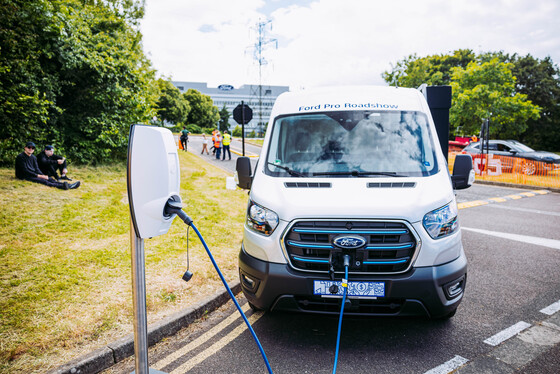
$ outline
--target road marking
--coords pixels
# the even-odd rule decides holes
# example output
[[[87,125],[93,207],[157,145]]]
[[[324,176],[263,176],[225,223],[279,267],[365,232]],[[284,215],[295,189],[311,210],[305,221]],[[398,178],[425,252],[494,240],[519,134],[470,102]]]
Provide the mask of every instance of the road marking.
[[[224,329],[235,321],[241,318],[241,316],[236,309],[233,313],[221,322],[205,333],[197,338],[193,341],[187,344],[178,350],[160,360],[153,365],[153,368],[160,370],[164,367],[181,357],[185,355],[194,349],[200,346],[213,337],[219,333]],[[245,314],[248,310],[249,306],[247,302],[246,304],[242,306],[242,310]]]
[[[483,342],[492,346],[496,346],[505,341],[518,334],[522,331],[530,327],[531,324],[521,321],[510,327],[502,331],[487,339]]]
[[[507,199],[496,197],[498,198],[490,198],[490,200],[497,202],[506,202],[507,200]]]
[[[506,205],[502,205],[493,204],[488,206],[495,208],[511,210],[539,214],[543,215],[560,216],[560,212],[552,212],[533,209],[528,209],[524,208],[514,207]]]
[[[452,372],[462,366],[466,364],[469,360],[463,357],[456,355],[454,358],[424,373],[425,374],[447,374]]]
[[[218,341],[180,366],[173,370],[170,374],[182,374],[187,372],[195,366],[202,362],[209,357],[218,352],[224,347],[248,329],[244,322],[229,333]],[[264,312],[256,312],[248,318],[250,324],[253,324],[264,315]]]
[[[510,198],[514,200],[521,199],[523,196],[512,194],[514,195],[508,195],[505,197]]]
[[[541,313],[549,315],[549,316],[554,314],[559,311],[560,311],[560,300],[552,304],[547,307],[540,310]]]
[[[458,209],[462,209],[480,206],[489,204],[505,202],[509,200],[516,200],[521,199],[525,197],[532,197],[538,195],[536,194],[543,195],[550,193],[550,191],[546,190],[537,190],[530,192],[522,192],[518,194],[506,195],[508,196],[500,197],[489,198],[485,200],[478,200],[467,202],[462,202],[458,203]]]
[[[476,201],[472,201],[468,202],[458,203],[458,209],[461,209],[485,205],[489,204],[489,201],[477,200]]]
[[[251,153],[246,151],[245,154],[246,157],[254,158],[258,158],[259,156],[259,155]],[[230,149],[231,152],[240,156],[242,156],[242,150],[238,150],[231,148]]]
[[[525,243],[547,247],[555,249],[560,249],[560,240],[556,240],[552,239],[521,235],[508,233],[498,232],[480,229],[464,227],[461,227],[462,230],[470,231],[482,234],[493,236],[516,241]]]

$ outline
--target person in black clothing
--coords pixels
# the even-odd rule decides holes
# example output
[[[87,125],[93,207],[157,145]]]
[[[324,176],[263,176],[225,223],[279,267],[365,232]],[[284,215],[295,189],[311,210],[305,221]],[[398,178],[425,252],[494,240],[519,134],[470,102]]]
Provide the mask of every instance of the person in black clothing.
[[[43,174],[53,178],[57,180],[66,180],[71,181],[71,179],[67,177],[67,165],[66,160],[64,157],[54,154],[54,147],[51,145],[47,145],[44,150],[37,155],[37,159],[39,168]],[[58,172],[60,172],[60,177],[58,176]]]
[[[35,144],[32,142],[28,142],[25,147],[24,152],[20,153],[16,158],[15,167],[16,178],[46,185],[50,187],[54,187],[65,190],[78,188],[80,185],[79,181],[69,185],[68,182],[60,182],[52,180],[46,175],[42,173],[38,166],[37,159],[33,154],[35,150]]]

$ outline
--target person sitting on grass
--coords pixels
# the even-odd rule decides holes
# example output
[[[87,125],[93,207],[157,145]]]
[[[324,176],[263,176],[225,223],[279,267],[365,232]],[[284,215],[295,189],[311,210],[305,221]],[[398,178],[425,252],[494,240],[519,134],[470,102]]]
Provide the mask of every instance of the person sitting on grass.
[[[71,181],[73,179],[67,178],[67,163],[65,158],[61,156],[54,154],[54,147],[51,145],[47,145],[42,152],[39,153],[37,157],[38,165],[43,174],[53,178],[58,181],[63,180]],[[61,172],[59,177],[58,172]]]
[[[48,186],[66,190],[78,188],[80,185],[80,181],[70,184],[67,182],[60,182],[52,180],[39,169],[37,159],[33,154],[36,148],[34,142],[28,142],[25,147],[23,152],[16,157],[15,168],[15,173],[17,178],[20,179],[42,184]]]

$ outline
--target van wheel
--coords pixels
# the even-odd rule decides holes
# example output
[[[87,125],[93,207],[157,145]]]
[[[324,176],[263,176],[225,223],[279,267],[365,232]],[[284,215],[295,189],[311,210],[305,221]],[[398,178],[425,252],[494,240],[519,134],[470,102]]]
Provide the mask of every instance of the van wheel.
[[[456,312],[457,312],[457,308],[447,314],[439,317],[435,319],[442,320],[447,320],[455,316]]]
[[[250,302],[248,302],[250,308],[255,312],[262,311],[263,309],[257,307],[253,304]]]

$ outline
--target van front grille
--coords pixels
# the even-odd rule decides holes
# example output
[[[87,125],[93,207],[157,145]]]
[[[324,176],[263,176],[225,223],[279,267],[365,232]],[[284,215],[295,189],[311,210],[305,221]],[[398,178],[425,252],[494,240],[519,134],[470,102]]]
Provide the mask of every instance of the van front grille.
[[[351,260],[349,269],[349,273],[369,273],[374,274],[385,273],[401,273],[407,271],[411,266],[417,247],[417,240],[408,225],[401,221],[375,221],[343,220],[313,221],[302,220],[294,223],[289,229],[283,239],[285,247],[291,266],[298,270],[328,273],[332,265],[334,271],[343,271],[342,259],[345,254],[349,255]],[[340,245],[341,240],[349,240],[359,243],[350,248]]]

